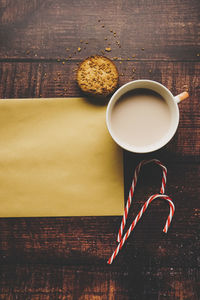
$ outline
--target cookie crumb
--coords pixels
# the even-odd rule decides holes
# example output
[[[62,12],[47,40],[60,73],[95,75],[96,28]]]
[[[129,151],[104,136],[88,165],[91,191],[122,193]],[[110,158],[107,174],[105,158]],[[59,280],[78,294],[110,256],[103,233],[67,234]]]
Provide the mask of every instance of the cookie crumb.
[[[118,41],[116,41],[116,45],[117,44],[120,49],[121,47],[120,42]]]
[[[81,51],[81,47],[79,47],[77,49],[79,53]]]
[[[107,47],[106,46],[105,51],[110,52],[111,51],[111,47]]]

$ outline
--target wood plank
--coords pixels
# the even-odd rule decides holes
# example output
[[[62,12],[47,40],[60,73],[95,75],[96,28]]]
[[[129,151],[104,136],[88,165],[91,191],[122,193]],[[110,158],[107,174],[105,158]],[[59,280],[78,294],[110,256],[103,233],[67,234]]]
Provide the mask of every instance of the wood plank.
[[[64,1],[66,0],[46,1],[36,0],[32,1],[20,0],[10,0],[3,3],[0,12],[0,38],[1,42],[0,47],[0,55],[2,59],[48,59],[55,60],[59,57],[64,58],[71,56],[74,59],[83,59],[84,57],[105,51],[105,47],[112,47],[112,56],[120,56],[126,59],[136,55],[136,59],[151,60],[160,60],[181,61],[186,60],[195,61],[199,60],[198,30],[199,18],[200,2],[197,0],[190,1],[186,0],[181,1],[165,0],[160,1],[146,0],[132,2],[131,0],[127,1],[116,0],[108,1],[96,1],[92,0],[86,1]],[[77,51],[78,47],[81,47],[81,52]]]
[[[154,154],[159,157],[168,156],[175,160],[187,159],[187,161],[199,161],[200,153],[200,147],[199,143],[200,137],[200,123],[199,104],[200,88],[199,84],[200,70],[200,64],[192,62],[183,63],[177,62],[147,62],[115,61],[120,74],[120,86],[131,80],[144,78],[158,81],[167,86],[172,92],[175,95],[189,88],[190,98],[180,104],[180,122],[178,132],[170,143],[164,149]],[[76,76],[77,64],[70,61],[62,65],[62,62],[48,63],[37,62],[9,63],[0,63],[0,98],[18,98],[41,97],[63,97],[84,96],[80,91],[76,83]]]
[[[183,268],[163,267],[152,260],[146,264],[145,258],[141,256],[138,261],[125,267],[114,269],[112,267],[104,268],[90,265],[78,268],[74,266],[48,265],[16,265],[1,266],[2,272],[0,275],[0,284],[2,287],[0,290],[0,296],[2,300],[16,299],[47,300],[56,300],[63,299],[70,300],[74,299],[87,300],[113,300],[111,299],[120,300],[148,300],[163,299],[170,300],[183,299],[198,300],[198,273],[196,269],[189,267]]]
[[[32,264],[41,262],[44,263],[78,265],[89,265],[93,264],[106,267],[106,262],[116,247],[116,238],[120,223],[121,217],[117,216],[115,217],[104,217],[28,218],[14,218],[0,219],[0,244],[1,254],[0,258],[1,264],[10,263],[15,263]],[[198,259],[200,259],[198,228],[199,218],[199,192],[200,194],[199,179],[200,165],[192,164],[167,164],[168,170],[168,179],[166,192],[173,200],[176,207],[175,215],[171,226],[167,235],[162,232],[169,210],[167,203],[162,200],[156,200],[150,207],[143,218],[137,225],[134,231],[121,251],[113,265],[117,267],[129,264],[130,262],[134,264],[142,254],[148,261],[150,256],[164,266],[185,267],[196,267]],[[159,182],[161,177],[159,168],[149,164],[142,172],[142,178],[139,180],[128,223],[130,224],[139,211],[140,208],[150,195],[158,192],[160,188]],[[126,185],[126,196],[131,182],[135,161],[131,165],[127,166]]]

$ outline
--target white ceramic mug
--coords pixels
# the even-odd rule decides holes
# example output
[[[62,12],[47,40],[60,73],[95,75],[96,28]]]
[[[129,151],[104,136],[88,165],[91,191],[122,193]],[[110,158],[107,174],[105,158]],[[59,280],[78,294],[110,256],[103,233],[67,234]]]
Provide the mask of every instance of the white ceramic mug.
[[[149,80],[136,80],[128,83],[119,88],[112,96],[108,104],[106,114],[106,119],[107,127],[111,136],[118,145],[127,150],[131,152],[138,153],[146,153],[154,151],[160,149],[170,141],[174,135],[177,129],[179,122],[179,109],[177,104],[181,101],[189,96],[187,92],[184,92],[174,97],[171,92],[163,85],[155,81]],[[111,121],[111,116],[113,108],[118,99],[128,92],[139,88],[149,89],[156,92],[162,96],[169,106],[170,111],[171,115],[171,121],[169,125],[169,130],[162,138],[158,140],[153,144],[141,147],[134,146],[134,143],[131,145],[126,144],[122,141],[120,139],[112,130]]]

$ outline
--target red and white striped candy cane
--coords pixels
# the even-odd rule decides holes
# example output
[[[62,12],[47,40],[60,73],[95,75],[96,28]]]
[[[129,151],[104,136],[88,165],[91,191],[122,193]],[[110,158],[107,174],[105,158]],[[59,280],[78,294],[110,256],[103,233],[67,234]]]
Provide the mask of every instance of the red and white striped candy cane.
[[[169,227],[173,216],[174,215],[175,207],[171,199],[166,195],[156,194],[151,196],[150,196],[148,200],[145,203],[139,213],[134,220],[124,236],[123,237],[119,243],[117,247],[110,258],[109,259],[107,263],[110,264],[111,264],[121,249],[125,242],[128,238],[130,234],[135,227],[138,221],[139,221],[143,214],[146,210],[148,206],[153,200],[157,198],[161,198],[167,201],[168,201],[170,208],[170,212],[163,230],[166,234],[167,232]]]
[[[117,238],[117,241],[120,242],[122,237],[123,232],[126,222],[129,210],[132,200],[135,187],[137,183],[138,177],[138,175],[142,166],[149,163],[153,162],[160,166],[162,169],[162,182],[160,192],[162,194],[164,194],[165,190],[166,182],[167,169],[159,160],[155,159],[150,159],[152,160],[144,160],[139,163],[136,168],[134,174],[131,187],[129,193],[127,202],[125,207],[124,214],[122,218],[122,220]]]

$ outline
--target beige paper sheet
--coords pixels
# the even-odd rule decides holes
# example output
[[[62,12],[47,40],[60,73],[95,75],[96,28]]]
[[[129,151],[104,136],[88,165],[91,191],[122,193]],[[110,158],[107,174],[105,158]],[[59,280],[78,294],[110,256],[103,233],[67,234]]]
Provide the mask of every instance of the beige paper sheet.
[[[62,216],[80,216],[121,215],[123,211],[124,201],[123,184],[122,153],[112,140],[107,131],[105,121],[105,107],[93,105],[82,98],[54,98],[52,99],[17,99],[0,100],[0,217]]]

